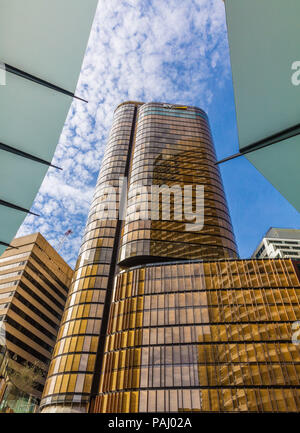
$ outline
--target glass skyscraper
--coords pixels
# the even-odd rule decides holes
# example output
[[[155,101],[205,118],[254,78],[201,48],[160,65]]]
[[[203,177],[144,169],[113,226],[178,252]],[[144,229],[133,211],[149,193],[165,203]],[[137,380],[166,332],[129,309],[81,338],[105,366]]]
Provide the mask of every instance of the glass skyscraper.
[[[207,115],[200,108],[158,103],[125,102],[117,107],[101,168],[50,368],[42,400],[42,411],[124,412],[233,411],[293,411],[299,409],[299,346],[292,344],[292,323],[299,313],[299,281],[296,268],[290,260],[272,261],[239,260],[223,186],[218,168]]]

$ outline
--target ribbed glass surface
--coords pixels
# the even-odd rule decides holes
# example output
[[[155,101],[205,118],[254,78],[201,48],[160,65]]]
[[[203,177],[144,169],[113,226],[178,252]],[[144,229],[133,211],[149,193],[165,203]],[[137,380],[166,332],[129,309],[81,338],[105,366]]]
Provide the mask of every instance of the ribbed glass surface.
[[[291,260],[233,260],[202,263],[198,262],[150,266],[124,272],[118,275],[109,321],[99,393],[92,406],[93,412],[176,412],[181,411],[238,412],[295,412],[300,410],[300,346],[292,343],[292,323],[299,318],[300,284]]]
[[[224,191],[218,167],[215,165],[216,159],[207,116],[202,110],[194,107],[180,107],[166,108],[164,104],[143,104],[139,109],[129,180],[129,192],[126,219],[123,227],[119,257],[120,264],[124,266],[161,259],[176,258],[190,259],[203,258],[237,258],[237,251]],[[191,213],[185,213],[181,221],[175,218],[175,210],[181,210],[172,193],[161,197],[155,208],[151,201],[150,189],[152,185],[180,188],[182,196],[182,212],[187,198],[183,194],[185,186],[204,186],[204,226],[197,230],[187,230],[186,225],[191,217]],[[139,195],[139,202],[144,213],[147,208],[148,220],[143,219],[137,205],[136,191],[141,185],[147,188]],[[162,207],[171,203],[169,217],[162,214]],[[159,212],[157,220],[149,217],[154,208]],[[194,192],[192,203],[195,212],[196,199]]]

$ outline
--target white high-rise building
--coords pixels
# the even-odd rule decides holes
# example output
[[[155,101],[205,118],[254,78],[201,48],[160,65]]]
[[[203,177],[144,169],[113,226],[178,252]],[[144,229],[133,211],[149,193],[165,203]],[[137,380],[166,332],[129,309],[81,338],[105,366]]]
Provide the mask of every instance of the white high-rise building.
[[[270,228],[254,252],[252,256],[254,258],[300,258],[300,229]]]

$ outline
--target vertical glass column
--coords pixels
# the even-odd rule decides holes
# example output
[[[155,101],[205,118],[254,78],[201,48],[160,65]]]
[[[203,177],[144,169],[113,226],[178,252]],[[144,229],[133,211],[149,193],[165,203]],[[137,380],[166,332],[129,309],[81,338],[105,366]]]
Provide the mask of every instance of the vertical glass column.
[[[90,398],[98,350],[101,345],[101,334],[105,336],[105,331],[102,327],[108,297],[111,291],[111,276],[115,272],[113,255],[117,235],[119,202],[119,179],[125,175],[131,136],[134,123],[135,103],[122,104],[116,109],[112,126],[108,140],[92,202],[74,274],[50,367],[41,405],[44,412],[51,411],[86,411]],[[116,213],[108,214],[107,211],[114,209]]]

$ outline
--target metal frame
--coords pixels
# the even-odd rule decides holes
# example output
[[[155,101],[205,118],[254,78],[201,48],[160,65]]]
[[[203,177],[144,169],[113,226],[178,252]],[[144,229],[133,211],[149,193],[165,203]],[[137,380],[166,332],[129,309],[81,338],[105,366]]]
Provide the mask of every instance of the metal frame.
[[[71,92],[53,84],[40,78],[30,74],[15,67],[7,64],[3,63],[6,71],[23,78],[34,82],[38,84],[69,96],[71,97],[82,101],[88,103],[88,101],[75,95]]]
[[[60,167],[53,165],[49,162],[33,155],[10,146],[0,142],[0,150],[3,150],[31,160],[57,169],[62,170]]]
[[[14,204],[0,199],[0,205],[14,209],[20,211],[39,217],[41,215],[35,214],[37,213],[32,212],[29,210]]]
[[[249,145],[245,147],[242,151],[231,156],[223,159],[215,163],[217,165],[222,163],[250,153],[263,148],[270,146],[286,139],[291,138],[295,136],[300,135],[300,123],[296,125],[287,129],[281,131],[266,138]]]

